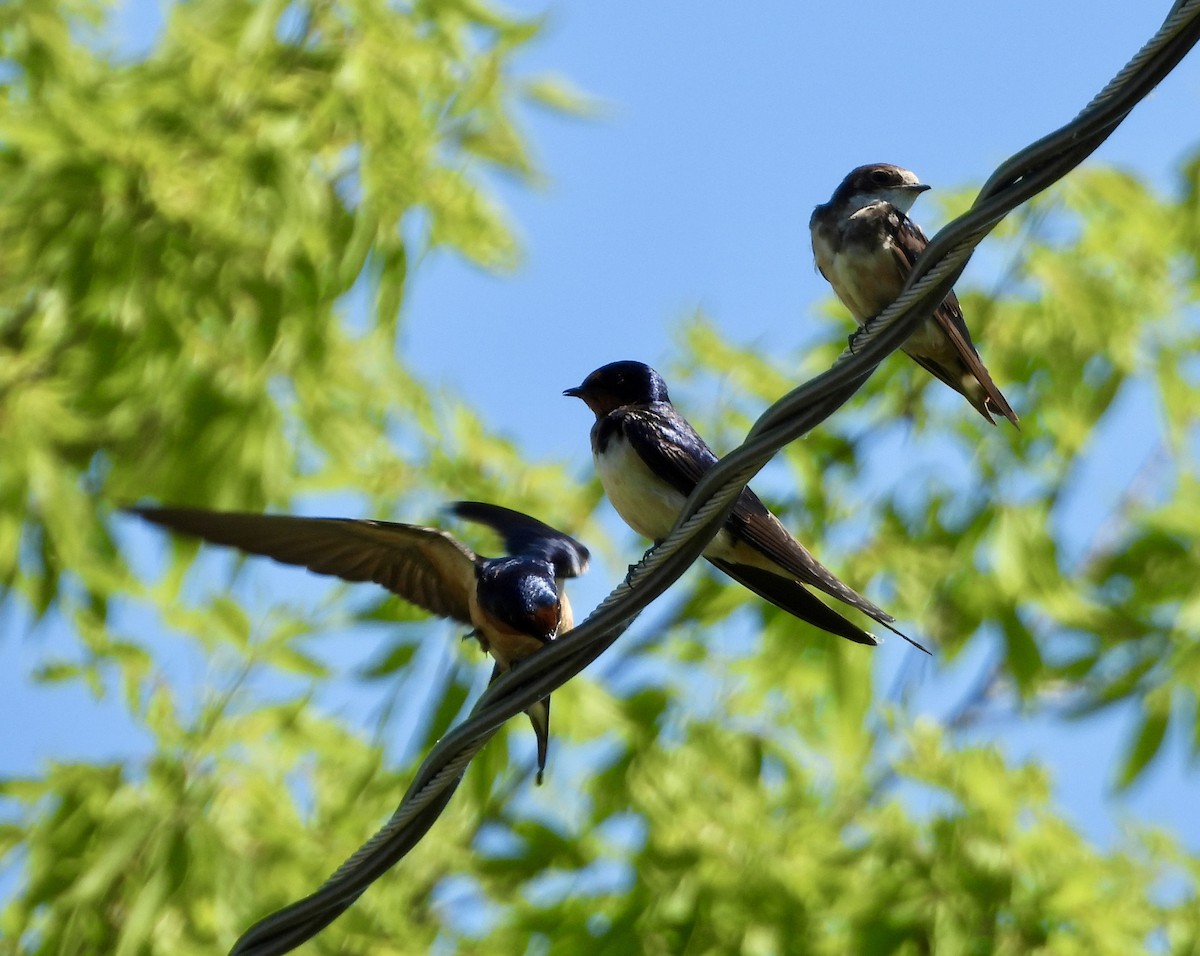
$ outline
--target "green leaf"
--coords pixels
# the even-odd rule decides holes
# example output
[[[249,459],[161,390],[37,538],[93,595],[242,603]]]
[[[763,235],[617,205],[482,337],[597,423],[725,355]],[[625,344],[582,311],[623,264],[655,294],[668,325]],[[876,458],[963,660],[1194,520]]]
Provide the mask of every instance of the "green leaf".
[[[394,642],[391,646],[369,663],[365,665],[358,670],[359,677],[366,680],[375,680],[392,675],[408,666],[417,649],[417,645],[407,642]]]
[[[1143,702],[1143,711],[1138,729],[1124,758],[1117,780],[1117,789],[1124,790],[1131,786],[1143,773],[1151,762],[1160,752],[1170,720],[1170,696],[1162,692],[1154,692],[1147,695]]]

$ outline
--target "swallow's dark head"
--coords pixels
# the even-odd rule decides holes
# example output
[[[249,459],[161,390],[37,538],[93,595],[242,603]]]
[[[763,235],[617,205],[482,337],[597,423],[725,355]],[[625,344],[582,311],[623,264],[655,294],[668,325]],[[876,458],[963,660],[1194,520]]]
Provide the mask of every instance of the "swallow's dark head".
[[[666,384],[656,371],[643,363],[635,361],[619,361],[604,366],[591,373],[580,386],[564,390],[564,395],[581,398],[598,417],[620,407],[670,401]]]
[[[878,163],[860,166],[852,170],[844,179],[831,198],[830,205],[837,207],[861,208],[874,202],[887,201],[906,214],[918,196],[931,187],[921,182],[914,172],[892,164]]]
[[[525,556],[491,559],[484,563],[478,573],[478,602],[484,610],[515,630],[543,641],[548,641],[557,635],[561,622],[561,609],[553,565],[547,560]]]

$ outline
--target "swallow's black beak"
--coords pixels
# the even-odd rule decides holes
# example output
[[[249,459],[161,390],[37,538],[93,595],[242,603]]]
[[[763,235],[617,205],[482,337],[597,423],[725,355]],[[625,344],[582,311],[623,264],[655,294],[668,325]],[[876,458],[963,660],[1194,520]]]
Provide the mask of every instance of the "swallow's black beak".
[[[581,387],[570,387],[572,388],[565,389],[562,394],[568,397],[582,397],[582,391]]]

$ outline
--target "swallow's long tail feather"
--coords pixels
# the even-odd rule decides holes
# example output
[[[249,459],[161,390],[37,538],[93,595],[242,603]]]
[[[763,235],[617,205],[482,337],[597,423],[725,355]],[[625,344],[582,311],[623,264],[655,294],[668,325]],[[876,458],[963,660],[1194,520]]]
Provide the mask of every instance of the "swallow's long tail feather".
[[[547,761],[550,724],[550,697],[548,696],[533,704],[525,713],[529,718],[535,732],[537,740],[537,753],[538,769],[536,779],[538,786],[543,783],[545,767]],[[504,671],[498,662],[493,670],[489,683],[494,682]]]
[[[816,574],[809,570],[810,577],[801,578],[801,582],[813,585],[827,594],[862,612],[887,629],[926,654],[930,654],[929,650],[921,644],[908,636],[894,626],[894,617],[852,589],[822,566],[816,565],[821,574]]]
[[[927,357],[905,350],[910,357],[932,375],[964,396],[973,407],[991,424],[996,424],[993,413],[1001,415],[1019,429],[1019,418],[993,380],[976,352],[968,345],[970,361],[962,354],[956,363],[957,368],[950,369]]]
[[[1002,415],[1012,424],[1019,429],[1019,418],[1000,390],[995,384],[977,352],[972,349],[972,354],[965,359],[966,366],[980,388],[975,397],[963,390],[970,402],[990,420],[989,411]]]
[[[792,615],[829,632],[860,644],[876,646],[882,642],[876,636],[863,630],[826,605],[801,583],[750,565],[736,564],[709,558],[710,562],[738,582],[774,605]],[[851,604],[866,613],[887,629],[926,654],[930,653],[928,649],[899,630],[891,622],[895,619],[846,587],[847,592],[858,599]]]
[[[880,643],[878,638],[860,628],[829,607],[798,582],[749,565],[732,563],[710,557],[709,561],[726,574],[765,600],[788,613],[821,629],[859,644],[876,646]]]
[[[932,652],[923,645],[895,627],[891,623],[881,622],[883,626],[893,633],[897,635],[914,647],[928,655],[932,656]]]
[[[1003,416],[1019,429],[1019,419],[1017,415],[998,388],[993,385],[995,392],[987,396],[985,402],[989,410]]]
[[[781,567],[793,576],[802,584],[810,586],[843,603],[855,608],[882,625],[886,626],[894,622],[895,618],[847,585],[821,564],[797,541],[794,546],[797,553],[788,556],[791,560],[787,563],[781,563]],[[772,573],[763,569],[768,574]],[[797,560],[802,556],[803,560]]]
[[[548,751],[550,708],[550,697],[548,696],[536,703],[526,711],[537,737],[537,749],[538,769],[536,777],[536,784],[541,785],[543,780]]]
[[[995,385],[981,361],[977,368],[973,367],[970,369],[975,377],[973,381],[966,381],[958,389],[984,417],[994,424],[993,414],[1001,415],[1019,429],[1019,418],[997,386]]]

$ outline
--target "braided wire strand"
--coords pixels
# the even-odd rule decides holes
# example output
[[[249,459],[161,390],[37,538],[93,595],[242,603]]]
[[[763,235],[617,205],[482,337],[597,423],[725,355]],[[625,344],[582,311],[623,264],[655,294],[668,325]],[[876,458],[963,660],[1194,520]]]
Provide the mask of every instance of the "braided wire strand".
[[[915,266],[899,298],[866,325],[830,368],[782,397],[760,416],[743,444],[716,463],[697,484],[669,535],[647,554],[580,625],[494,681],[481,696],[469,716],[431,749],[398,807],[386,823],[313,894],[257,922],[237,941],[229,956],[271,956],[291,951],[337,918],[377,878],[418,843],[448,803],[472,760],[503,723],[563,685],[613,644],[643,609],[671,586],[699,556],[724,523],[744,485],[783,447],[808,432],[846,402],[863,384],[886,355],[898,348],[919,323],[931,314],[956,282],[975,248],[1008,213],[1066,175],[1097,148],[1200,39],[1200,0],[1176,0],[1161,28],[1071,122],[1013,155],[989,177],[969,211],[937,232]]]

